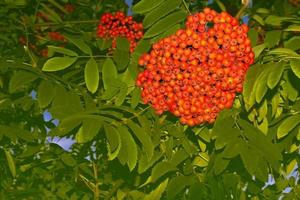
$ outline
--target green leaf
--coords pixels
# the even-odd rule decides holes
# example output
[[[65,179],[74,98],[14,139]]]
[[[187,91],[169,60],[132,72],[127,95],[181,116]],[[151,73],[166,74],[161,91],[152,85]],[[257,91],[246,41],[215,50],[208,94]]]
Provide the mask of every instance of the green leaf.
[[[104,92],[101,97],[101,99],[106,100],[110,100],[115,96],[117,95],[120,89],[118,86],[110,85]]]
[[[92,55],[92,51],[90,47],[85,43],[83,39],[74,37],[75,36],[66,35],[65,36],[67,39],[69,41],[79,48],[83,53],[90,55]]]
[[[253,19],[257,21],[260,25],[264,26],[265,24],[265,23],[262,17],[256,14],[255,13],[252,17]]]
[[[86,64],[84,74],[85,78],[85,82],[88,89],[91,93],[95,93],[97,91],[99,83],[99,76],[98,65],[94,58],[91,57],[87,63]]]
[[[144,198],[144,200],[156,200],[161,199],[162,195],[164,192],[168,184],[168,179],[165,180],[165,181],[161,183],[158,187],[149,194],[147,194]]]
[[[179,175],[181,176],[177,176],[171,179],[169,183],[166,191],[167,195],[167,199],[172,200],[174,200],[177,194],[178,194],[183,191],[182,190],[188,186],[193,184],[196,180],[191,177],[187,176]]]
[[[27,149],[23,152],[21,152],[23,153],[17,156],[20,158],[24,158],[35,155],[36,153],[37,155],[38,151],[39,153],[42,147],[42,145],[32,146],[29,145],[25,148]]]
[[[186,12],[182,11],[184,10],[179,10],[175,12],[174,12],[160,20],[147,30],[144,36],[144,38],[150,38],[162,33],[167,30],[174,25],[184,20],[186,16]]]
[[[260,156],[259,154],[248,145],[244,144],[243,144],[241,145],[240,146],[240,152],[241,158],[246,169],[249,173],[249,174],[253,176],[255,173],[258,167],[257,165],[258,163],[258,156]]]
[[[97,43],[97,47],[101,50],[104,50],[110,48],[112,44],[112,39],[101,38],[97,38],[96,45]]]
[[[76,165],[76,161],[72,156],[72,155],[68,153],[64,153],[60,156],[62,161],[68,166],[72,167]]]
[[[270,71],[269,76],[268,74],[267,84],[270,89],[273,89],[279,82],[282,76],[283,71],[285,66],[283,62],[279,62],[271,64],[273,65],[271,70]]]
[[[298,54],[294,51],[290,49],[284,48],[277,48],[275,49],[274,49],[268,52],[268,54],[282,55],[291,56],[298,56]]]
[[[169,13],[173,11],[180,5],[182,1],[180,0],[166,0],[161,4],[146,15],[143,21],[143,24],[145,29],[148,28],[155,23],[155,22],[169,14]]]
[[[79,143],[85,143],[91,141],[98,133],[100,129],[103,124],[104,123],[100,120],[96,119],[84,119],[82,123],[82,125],[79,129],[76,135],[76,141]],[[76,120],[75,121],[76,123]]]
[[[9,150],[4,149],[5,154],[8,165],[12,176],[15,177],[16,177],[16,168],[14,160]]]
[[[142,129],[142,127],[141,127],[132,121],[130,120],[127,125],[133,132],[142,144],[146,153],[148,157],[148,159],[151,159],[153,155],[154,149],[154,145],[148,132],[147,131]]]
[[[255,98],[257,103],[260,103],[265,95],[267,91],[267,78],[269,74],[270,69],[269,68],[271,67],[267,68],[261,73],[261,74],[256,81],[254,89],[256,90],[255,93]]]
[[[245,120],[239,119],[238,124],[242,127],[244,135],[248,140],[248,144],[255,148],[255,150],[261,153],[264,157],[272,166],[274,170],[278,171],[280,166],[280,162],[282,159],[281,153],[279,150],[278,146],[272,143],[271,139],[269,138],[265,135],[261,131]]]
[[[168,37],[173,34],[177,32],[176,31],[180,29],[181,25],[180,24],[176,24],[166,30],[165,32],[161,34],[154,37],[150,40],[151,44],[155,43],[162,39],[166,37]]]
[[[201,152],[200,155],[202,156],[196,156],[193,161],[193,165],[196,166],[203,167],[207,167],[208,165],[209,159],[209,155],[208,157],[207,153],[205,153]]]
[[[300,30],[300,25],[293,24],[288,27],[289,28],[284,29],[284,31],[286,31],[299,32]]]
[[[295,77],[294,74],[290,73],[285,77],[286,83],[285,81],[282,85],[282,91],[281,91],[284,96],[288,97],[289,100],[294,101],[296,100],[298,96],[298,92],[297,87],[298,84],[293,81],[296,79],[292,79]]]
[[[53,53],[59,53],[69,56],[75,56],[75,57],[79,55],[75,52],[69,49],[67,49],[63,47],[57,47],[55,46],[49,45],[47,46],[48,48],[48,56],[51,57],[55,54]]]
[[[118,71],[123,71],[127,68],[129,61],[130,54],[129,51],[130,46],[129,41],[125,38],[118,37],[117,39],[117,43],[116,50],[115,50],[113,58],[116,64]]]
[[[281,24],[283,21],[292,19],[294,18],[286,17],[281,17],[273,15],[269,15],[265,20],[266,24],[268,24],[274,26],[281,26]]]
[[[270,12],[271,11],[265,8],[258,8],[256,11],[256,13],[265,14],[269,14]]]
[[[280,139],[284,137],[296,127],[300,122],[300,115],[293,115],[295,116],[291,116],[285,119],[279,126],[277,130],[277,135],[278,139]]]
[[[139,103],[141,95],[141,90],[137,87],[135,87],[131,94],[131,108],[134,108],[132,109],[136,108],[136,107]]]
[[[152,10],[158,6],[163,2],[165,1],[163,0],[150,0],[152,1],[146,0],[142,0],[140,1],[132,7],[132,11],[135,13],[142,14],[148,12]]]
[[[127,95],[128,87],[126,83],[122,82],[122,86],[121,86],[119,91],[116,97],[115,104],[115,105],[120,106],[124,103],[125,100]]]
[[[262,104],[261,102],[259,109],[258,110],[258,116],[257,120],[260,122],[265,118],[268,112],[268,107],[267,100],[264,100]]]
[[[57,71],[65,69],[73,64],[77,61],[77,57],[69,57],[65,56],[67,57],[54,57],[47,60],[44,65],[42,69],[43,71],[54,72],[52,71]]]
[[[71,91],[66,91],[66,90],[63,86],[59,85],[55,85],[55,95],[53,99],[52,104],[49,110],[50,113],[52,114],[53,118],[62,119],[66,117],[68,117],[83,111],[83,106],[82,106],[80,97],[78,95]]]
[[[258,33],[254,28],[250,28],[249,32],[248,30],[248,35],[251,42],[251,44],[252,46],[256,46],[258,37]]]
[[[265,39],[264,43],[265,42],[267,48],[271,48],[277,45],[278,45],[279,42],[281,37],[281,31],[279,30],[271,30],[273,31],[268,31],[266,34]]]
[[[32,82],[38,78],[35,74],[23,71],[17,71],[12,77],[9,83],[9,93],[13,93],[20,89],[24,87],[28,84]]]
[[[104,89],[107,89],[109,84],[119,77],[118,76],[118,75],[116,67],[112,60],[113,59],[107,58],[104,63],[103,65],[102,72]]]
[[[170,172],[176,171],[178,169],[175,166],[168,162],[164,161],[163,162],[159,162],[154,166],[152,170],[151,175],[148,179],[143,185],[145,185],[151,182],[155,182],[160,178],[166,174]]]
[[[273,117],[275,116],[280,103],[280,98],[281,98],[279,93],[275,94],[277,95],[274,95],[271,101],[272,109],[272,117]]]
[[[46,16],[54,22],[61,23],[62,21],[61,17],[60,17],[58,13],[57,15],[57,12],[52,9],[45,4],[43,3],[41,3],[41,6],[48,12],[44,14],[46,15]]]
[[[264,69],[264,67],[265,65],[258,64],[254,64],[256,65],[251,66],[247,72],[243,88],[243,95],[245,102],[246,109],[249,110],[253,105],[255,103],[255,99],[253,93],[255,90],[255,84],[257,79],[260,75]]]
[[[259,45],[258,45],[254,47],[253,46],[253,51],[255,55],[255,58],[258,58],[259,56],[263,51],[266,47],[266,44],[264,43]]]
[[[118,155],[121,149],[121,144],[122,146],[120,134],[117,130],[117,129],[112,126],[106,125],[105,124],[104,128],[106,136],[106,137],[108,141],[107,146],[108,144],[108,159],[110,160],[114,160]]]
[[[300,78],[300,60],[294,59],[293,58],[290,62],[291,68],[295,75],[299,78]]]
[[[55,88],[53,84],[49,81],[42,81],[39,86],[38,88],[37,95],[38,99],[38,103],[41,108],[45,108],[46,107],[50,104],[54,97],[55,93]]]
[[[124,71],[127,67],[129,63],[129,59],[130,53],[128,51],[124,51],[117,49],[116,49],[114,53],[114,54],[113,58],[116,64],[118,71]]]
[[[176,151],[172,158],[170,162],[175,166],[179,165],[181,163],[189,157],[189,156],[185,150],[184,149],[180,149]]]
[[[132,136],[128,130],[127,127],[123,126],[118,126],[116,127],[120,135],[121,141],[121,147],[120,152],[118,156],[123,155],[126,159],[126,161],[130,171],[132,171],[135,167],[137,163],[137,159],[138,153],[137,146]]]
[[[300,50],[300,36],[295,36],[293,37],[288,40],[284,42],[284,48],[290,49],[294,51],[298,50],[299,48]]]
[[[121,37],[117,37],[116,42],[116,48],[123,51],[129,52],[130,46],[130,44],[127,38]]]
[[[142,152],[139,159],[138,172],[140,174],[144,173],[147,170],[155,164],[162,156],[162,152],[156,151],[154,151],[154,153],[151,159],[149,160],[147,155]]]
[[[214,173],[217,175],[221,174],[227,167],[230,161],[230,160],[222,158],[219,154],[218,156],[215,157],[214,163],[213,165]]]
[[[257,128],[266,135],[267,135],[268,131],[268,119],[265,117],[260,124],[258,124]]]

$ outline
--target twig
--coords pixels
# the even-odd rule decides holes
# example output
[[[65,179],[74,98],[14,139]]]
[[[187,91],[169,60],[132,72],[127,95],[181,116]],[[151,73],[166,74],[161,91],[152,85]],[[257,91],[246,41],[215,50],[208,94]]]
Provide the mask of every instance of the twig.
[[[65,21],[61,23],[54,22],[38,23],[30,25],[28,26],[34,26],[38,27],[47,26],[55,26],[69,24],[80,24],[95,23],[99,23],[99,20],[84,20],[80,21]]]
[[[182,2],[185,8],[190,15],[191,15],[191,13],[187,4],[185,1],[186,0],[182,0]]]
[[[224,4],[219,0],[215,0],[220,9],[225,12],[226,10],[226,8]]]
[[[95,162],[93,162],[93,166],[94,176],[95,181],[94,196],[94,200],[98,200],[100,196],[99,185],[98,179],[97,164],[96,166]]]
[[[243,6],[241,8],[238,12],[236,16],[234,17],[237,19],[239,19],[245,10],[248,6],[249,4],[249,0],[242,0],[242,2]]]

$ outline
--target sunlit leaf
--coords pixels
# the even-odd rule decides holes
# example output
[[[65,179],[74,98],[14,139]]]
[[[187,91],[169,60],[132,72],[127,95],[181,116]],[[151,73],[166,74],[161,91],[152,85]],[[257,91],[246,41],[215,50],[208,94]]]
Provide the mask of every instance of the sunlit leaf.
[[[99,76],[98,65],[94,58],[90,58],[88,62],[86,64],[84,72],[85,82],[88,89],[91,93],[95,93],[97,91],[99,83]]]
[[[163,0],[151,0],[153,1],[146,0],[142,0],[140,1],[132,7],[132,11],[135,13],[145,13],[150,11],[158,6],[163,2],[165,1]]]
[[[65,69],[75,63],[77,59],[77,57],[69,57],[65,56],[67,57],[54,57],[47,60],[44,65],[42,69],[43,71],[54,72],[52,71],[57,71]]]
[[[9,92],[12,93],[16,92],[17,90],[21,89],[26,86],[26,85],[30,83],[38,78],[34,73],[30,73],[25,71],[17,71],[12,77],[9,83]]]
[[[164,17],[174,10],[180,5],[181,1],[182,0],[166,0],[146,15],[143,21],[144,28],[148,28],[149,27],[153,24],[159,19]]]
[[[42,81],[39,86],[38,89],[37,93],[38,97],[38,102],[40,107],[43,108],[47,107],[53,99],[55,94],[55,88],[53,84],[49,81]]]
[[[277,133],[277,137],[280,139],[284,137],[288,134],[300,123],[300,115],[293,115],[295,116],[291,116],[287,118],[282,122],[278,128]]]
[[[176,24],[182,21],[183,21],[186,16],[186,12],[182,11],[184,10],[180,10],[173,13],[172,13],[164,18],[160,20],[156,23],[149,29],[146,32],[144,36],[144,38],[150,38],[164,32],[166,30]]]
[[[294,59],[290,61],[291,68],[295,75],[299,78],[300,78],[300,60],[299,60]]]
[[[10,172],[13,177],[16,177],[17,173],[16,175],[16,168],[14,158],[12,156],[10,151],[5,149],[4,150],[6,158],[9,168]]]

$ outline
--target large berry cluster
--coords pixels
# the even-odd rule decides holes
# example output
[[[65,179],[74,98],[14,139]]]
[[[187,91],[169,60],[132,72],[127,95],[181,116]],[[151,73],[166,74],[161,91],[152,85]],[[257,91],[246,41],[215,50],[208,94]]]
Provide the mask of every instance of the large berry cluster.
[[[138,64],[147,67],[143,72],[138,75],[137,83],[142,89],[142,98],[144,102],[151,104],[158,114],[169,111],[180,118],[181,123],[192,126],[204,123],[213,123],[219,113],[222,109],[231,107],[235,98],[237,92],[242,92],[245,74],[249,66],[254,61],[254,57],[247,34],[248,29],[247,25],[239,25],[237,20],[225,12],[219,13],[206,7],[203,12],[197,13],[188,17],[186,24],[186,29],[180,29],[174,34],[159,41],[153,45],[150,53],[142,55]]]
[[[114,15],[110,13],[105,13],[101,18],[100,22],[98,26],[97,35],[102,38],[109,39],[113,38],[112,45],[113,50],[116,46],[116,38],[119,37],[126,37],[130,43],[130,50],[132,53],[136,46],[138,40],[140,40],[143,36],[143,25],[140,23],[135,22],[132,17],[133,16],[126,16],[124,13],[120,12],[116,12]]]

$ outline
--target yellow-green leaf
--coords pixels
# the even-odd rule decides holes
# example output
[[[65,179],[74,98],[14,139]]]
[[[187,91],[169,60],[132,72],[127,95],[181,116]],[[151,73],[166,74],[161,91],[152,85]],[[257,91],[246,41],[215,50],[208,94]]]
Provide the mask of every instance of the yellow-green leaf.
[[[140,1],[132,7],[132,11],[135,13],[145,13],[150,11],[158,6],[163,2],[165,1],[163,0],[142,0]]]
[[[38,103],[41,108],[44,108],[48,106],[53,99],[53,98],[55,94],[55,88],[53,84],[49,81],[42,81],[39,86],[38,89],[37,93],[38,99]]]
[[[104,63],[103,65],[102,72],[102,78],[103,80],[104,88],[107,89],[111,82],[115,80],[118,76],[117,70],[115,65],[111,58],[107,58]]]
[[[278,139],[280,139],[284,137],[297,126],[300,122],[300,115],[295,115],[287,118],[281,123],[279,127],[278,126],[277,135]]]
[[[158,187],[149,194],[147,194],[144,198],[144,200],[157,200],[161,199],[162,195],[166,189],[166,188],[168,184],[168,179],[165,180],[165,181],[161,183]]]
[[[90,58],[88,62],[86,64],[84,73],[85,77],[85,81],[87,88],[91,93],[95,93],[97,91],[99,83],[99,76],[98,65],[94,58]]]
[[[290,61],[291,68],[295,75],[299,78],[300,78],[300,60],[294,59]]]
[[[54,57],[47,60],[42,69],[43,71],[54,72],[52,71],[57,71],[65,69],[70,66],[77,61],[77,57],[69,57],[65,56],[67,57]]]
[[[120,134],[121,140],[121,147],[120,154],[122,154],[126,157],[126,161],[130,171],[132,171],[135,167],[137,163],[137,161],[138,151],[137,146],[132,136],[129,132],[126,126],[117,126],[117,129]]]
[[[186,16],[187,15],[185,11],[181,10],[174,12],[160,20],[156,23],[149,29],[146,32],[144,36],[144,38],[150,38],[162,33],[167,30],[174,25],[184,20]]]
[[[158,20],[169,14],[169,13],[173,11],[179,6],[182,1],[180,0],[166,0],[156,8],[151,11],[151,12],[146,15],[143,21],[144,28],[148,28],[149,27],[153,24]]]
[[[268,76],[267,84],[270,89],[273,89],[279,82],[281,78],[282,74],[284,70],[284,63],[280,62],[276,63],[274,63],[273,67],[272,65],[272,70],[270,70],[270,72]],[[300,66],[299,67],[300,69]]]
[[[14,160],[9,150],[4,149],[4,150],[6,157],[7,162],[12,176],[15,177],[16,177],[16,168]]]

